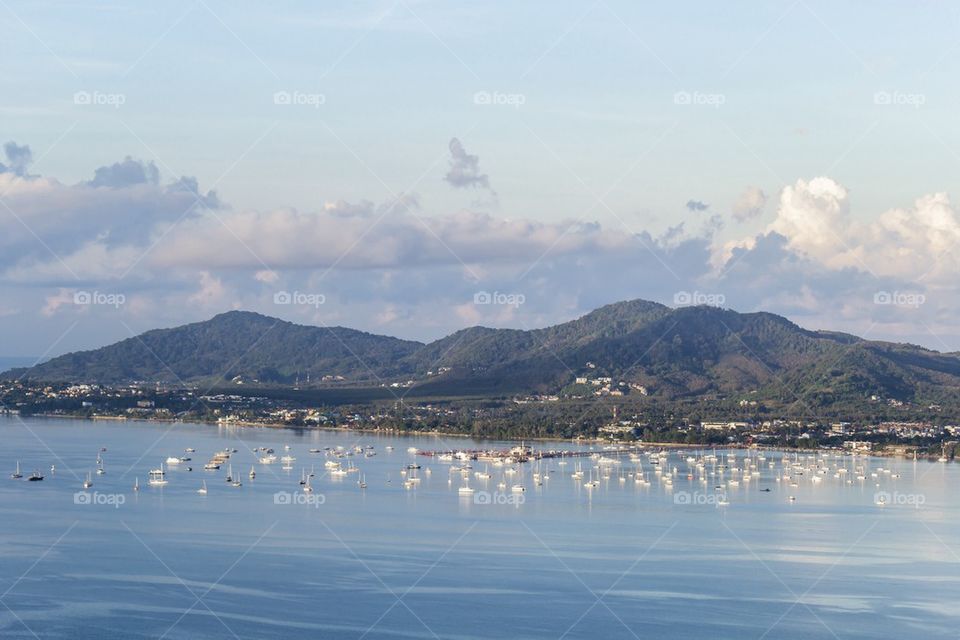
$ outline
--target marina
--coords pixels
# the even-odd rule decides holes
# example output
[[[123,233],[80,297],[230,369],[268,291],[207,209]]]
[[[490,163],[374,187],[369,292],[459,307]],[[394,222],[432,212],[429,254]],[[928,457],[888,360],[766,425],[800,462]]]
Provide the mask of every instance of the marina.
[[[392,615],[376,623],[395,600],[378,579],[399,593],[421,580],[407,602],[437,636],[557,638],[631,638],[652,631],[674,638],[759,637],[767,630],[782,638],[830,637],[818,619],[838,628],[854,619],[869,634],[920,637],[947,633],[957,621],[951,612],[930,613],[929,605],[954,592],[948,546],[959,543],[960,513],[948,495],[960,477],[953,463],[887,459],[838,453],[643,447],[611,448],[571,443],[473,443],[462,451],[508,452],[521,446],[530,450],[526,461],[464,456],[442,441],[319,431],[299,432],[183,424],[133,429],[120,423],[33,420],[29,431],[15,420],[0,418],[8,469],[56,467],[39,485],[29,486],[25,477],[0,483],[0,508],[18,532],[0,563],[4,575],[21,575],[51,544],[56,546],[33,570],[44,580],[23,579],[5,601],[41,635],[67,623],[96,629],[107,624],[106,614],[70,576],[82,576],[117,603],[110,614],[128,637],[192,637],[234,638],[215,617],[193,610],[178,621],[193,600],[181,584],[218,585],[204,601],[241,638],[283,638],[302,631],[359,637],[376,622],[368,638],[433,637],[413,615]],[[218,470],[168,463],[166,459],[187,448],[223,464]],[[497,611],[464,635],[453,612],[479,606]],[[31,637],[14,616],[0,613],[2,637]],[[796,594],[802,593],[830,566],[830,572],[807,599],[811,610],[792,608]],[[99,456],[111,473],[95,477],[91,445],[108,449]],[[309,614],[287,591],[291,580],[312,604]],[[617,614],[587,608],[596,600],[591,590]],[[271,448],[296,460],[265,462]],[[940,538],[942,553],[928,554]],[[693,606],[698,616],[682,615]]]

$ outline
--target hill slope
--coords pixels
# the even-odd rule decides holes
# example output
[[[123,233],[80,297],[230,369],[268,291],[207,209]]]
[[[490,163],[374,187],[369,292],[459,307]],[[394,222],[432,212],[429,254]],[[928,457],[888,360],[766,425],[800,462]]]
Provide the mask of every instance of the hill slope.
[[[608,305],[567,323],[528,331],[472,327],[426,345],[339,327],[328,328],[301,326],[249,312],[229,312],[200,323],[149,332],[101,349],[65,355],[29,369],[13,370],[5,375],[39,380],[114,383],[136,381],[189,382],[240,379],[247,383],[290,384],[297,378],[318,382],[322,376],[341,376],[350,383],[368,386],[391,380],[417,379],[418,395],[498,394],[567,391],[584,395],[593,393],[589,385],[572,385],[576,376],[609,377],[625,384],[643,385],[654,396],[670,399],[727,396],[750,393],[756,397],[811,404],[855,400],[875,395],[909,401],[933,402],[960,399],[960,357],[908,345],[868,341],[844,333],[808,331],[775,314],[738,312],[710,307],[671,308],[652,302],[637,300]],[[444,366],[444,375],[427,376]]]

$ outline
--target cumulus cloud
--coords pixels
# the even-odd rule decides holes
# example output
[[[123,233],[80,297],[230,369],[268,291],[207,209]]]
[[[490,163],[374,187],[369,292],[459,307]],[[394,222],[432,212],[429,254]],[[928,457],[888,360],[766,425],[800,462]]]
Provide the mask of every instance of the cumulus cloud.
[[[732,206],[732,212],[734,217],[737,221],[742,222],[760,216],[763,212],[769,198],[764,191],[758,187],[753,186],[749,186],[744,189]]]
[[[701,212],[709,209],[709,204],[698,200],[691,200],[686,201],[686,208],[690,211],[697,212]]]
[[[141,184],[151,184],[155,185],[159,183],[159,171],[153,162],[145,163],[135,160],[128,155],[124,160],[107,166],[103,166],[95,170],[94,178],[87,183],[90,187],[98,187],[119,188]]]
[[[726,235],[715,214],[656,234],[644,231],[632,235],[594,221],[511,218],[473,211],[437,212],[412,193],[382,203],[334,201],[310,212],[286,207],[263,211],[227,207],[192,178],[164,178],[149,164],[128,158],[95,172],[93,181],[69,185],[49,177],[27,175],[28,157],[20,147],[7,154],[0,182],[5,201],[20,217],[0,216],[0,297],[26,313],[0,318],[0,328],[14,342],[48,334],[32,351],[40,353],[70,326],[70,318],[107,318],[109,313],[122,314],[128,327],[143,329],[197,320],[229,308],[246,308],[306,323],[337,324],[419,339],[435,338],[468,324],[522,327],[545,326],[620,299],[645,298],[671,303],[677,291],[720,292],[733,309],[781,312],[809,327],[839,329],[875,337],[895,338],[911,327],[926,326],[955,348],[960,345],[956,320],[960,304],[955,276],[960,248],[960,218],[945,193],[920,196],[912,206],[875,213],[856,211],[849,190],[829,176],[798,180],[782,188],[769,224],[757,234]],[[922,309],[881,308],[872,302],[876,291],[923,291],[929,302]],[[73,290],[123,292],[128,302],[120,310],[72,305]],[[527,302],[520,308],[473,304],[473,295],[480,290],[522,294]],[[325,304],[276,306],[273,301],[278,290],[323,294]],[[125,326],[103,321],[87,329],[100,338],[81,346],[93,346],[130,335]],[[748,188],[733,211],[750,218],[767,203],[759,188]],[[468,161],[462,175],[481,176],[478,162]],[[911,335],[910,339],[943,348],[938,342]],[[67,337],[59,349],[77,347]]]
[[[487,190],[493,194],[488,175],[481,172],[479,166],[479,156],[468,154],[463,145],[458,138],[452,138],[449,143],[450,154],[449,169],[444,179],[447,183],[456,188],[475,188]]]
[[[4,144],[4,153],[6,157],[6,163],[0,163],[0,173],[11,173],[18,176],[25,176],[29,165],[32,161],[32,153],[30,147],[25,145],[21,146],[12,141],[10,141]]]

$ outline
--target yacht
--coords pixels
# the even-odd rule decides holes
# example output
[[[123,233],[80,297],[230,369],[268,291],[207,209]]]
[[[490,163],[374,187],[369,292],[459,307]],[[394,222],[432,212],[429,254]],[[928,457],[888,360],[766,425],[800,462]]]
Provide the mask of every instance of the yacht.
[[[514,493],[522,493],[525,491],[525,487],[523,485],[519,484],[515,484],[511,487],[511,491]]]
[[[166,463],[169,465],[176,465],[180,463],[180,458],[175,456],[171,456],[166,459]]]
[[[207,493],[207,489],[206,485],[205,480],[204,480],[200,489],[197,490],[197,493],[202,495],[206,495]]]
[[[139,482],[139,478],[135,478],[135,483],[133,489],[134,492],[139,492],[140,488]]]
[[[251,469],[248,475],[251,480],[255,479],[256,475],[255,469],[252,466]]]
[[[83,488],[86,489],[91,488],[93,485],[91,478],[91,476],[89,472],[87,472],[86,478],[83,483]]]
[[[11,479],[19,479],[23,477],[20,468],[20,464],[17,460],[15,472],[10,475]]]
[[[35,470],[28,478],[28,481],[42,481],[45,477],[39,473],[40,472]]]
[[[459,496],[466,496],[473,495],[475,491],[473,488],[468,485],[466,485],[459,487],[458,492]]]
[[[367,488],[367,484],[365,480],[365,476],[366,475],[362,476],[358,483],[358,485],[361,489],[365,489]]]
[[[150,470],[148,480],[148,484],[154,486],[162,486],[167,484],[168,482],[165,476],[165,472],[162,463],[160,467],[161,468]]]

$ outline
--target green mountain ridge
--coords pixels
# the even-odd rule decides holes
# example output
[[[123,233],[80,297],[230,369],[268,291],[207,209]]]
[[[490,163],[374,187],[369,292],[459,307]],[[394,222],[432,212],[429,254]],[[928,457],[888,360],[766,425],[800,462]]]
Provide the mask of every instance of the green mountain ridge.
[[[605,306],[572,321],[534,330],[467,328],[427,344],[337,327],[304,326],[246,311],[230,311],[203,322],[152,331],[96,350],[67,354],[31,368],[9,370],[4,378],[113,384],[129,382],[220,383],[234,380],[271,385],[327,381],[342,385],[373,386],[412,379],[420,395],[505,395],[519,393],[593,393],[588,385],[573,385],[578,376],[603,376],[645,387],[652,397],[687,399],[745,396],[812,405],[866,400],[871,396],[908,402],[960,402],[960,356],[906,344],[870,341],[846,333],[807,330],[782,317],[766,312],[744,313],[704,306],[673,309],[654,302],[635,300]]]

